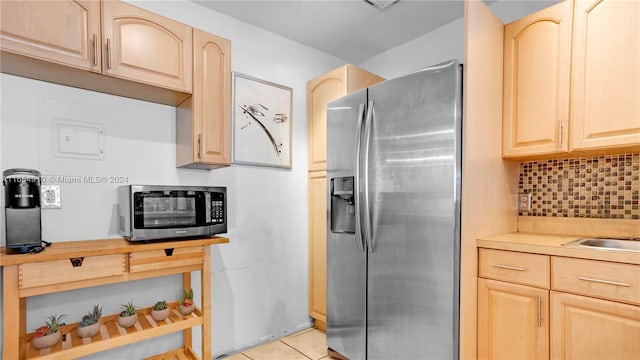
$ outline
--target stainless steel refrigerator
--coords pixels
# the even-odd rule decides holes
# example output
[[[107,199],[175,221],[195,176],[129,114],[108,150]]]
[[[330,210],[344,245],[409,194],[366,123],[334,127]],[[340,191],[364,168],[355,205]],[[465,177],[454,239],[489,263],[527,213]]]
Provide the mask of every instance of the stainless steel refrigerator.
[[[460,192],[461,170],[461,126],[462,66],[456,61],[450,61],[381,83],[331,102],[327,109],[327,177],[328,181],[327,262],[327,342],[330,349],[352,360],[383,360],[458,359],[459,316]]]

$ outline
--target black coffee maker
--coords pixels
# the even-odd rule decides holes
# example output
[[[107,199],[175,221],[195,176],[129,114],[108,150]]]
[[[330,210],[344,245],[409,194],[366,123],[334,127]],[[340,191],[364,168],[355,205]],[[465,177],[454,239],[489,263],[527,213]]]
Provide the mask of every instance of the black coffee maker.
[[[33,249],[40,247],[42,239],[41,234],[40,180],[41,175],[38,171],[29,169],[8,169],[3,172],[3,182],[5,189],[5,217],[6,241],[7,253],[26,253]]]

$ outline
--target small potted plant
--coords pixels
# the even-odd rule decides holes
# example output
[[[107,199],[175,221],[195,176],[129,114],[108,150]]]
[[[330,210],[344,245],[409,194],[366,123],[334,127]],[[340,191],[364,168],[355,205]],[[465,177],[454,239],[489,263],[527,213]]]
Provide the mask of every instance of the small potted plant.
[[[122,311],[119,313],[119,317],[117,318],[117,322],[121,327],[126,328],[133,326],[137,320],[137,316],[136,307],[131,300],[126,304],[122,304],[121,307]]]
[[[167,304],[166,301],[162,300],[155,303],[152,309],[151,313],[151,317],[156,321],[161,321],[167,318],[169,314],[169,309]]]
[[[102,306],[94,305],[92,311],[82,317],[82,319],[77,329],[78,336],[82,338],[88,337],[92,337],[98,333],[100,328],[100,324],[99,320],[102,314]]]
[[[194,309],[193,296],[193,291],[190,287],[190,289],[184,289],[183,293],[183,297],[179,305],[179,310],[183,315],[187,315],[192,313]]]
[[[36,330],[33,336],[32,345],[37,349],[43,349],[51,347],[55,345],[60,341],[61,337],[61,333],[58,328],[61,325],[63,325],[61,321],[66,315],[53,315],[48,317],[48,321],[45,322],[45,324],[37,329]]]

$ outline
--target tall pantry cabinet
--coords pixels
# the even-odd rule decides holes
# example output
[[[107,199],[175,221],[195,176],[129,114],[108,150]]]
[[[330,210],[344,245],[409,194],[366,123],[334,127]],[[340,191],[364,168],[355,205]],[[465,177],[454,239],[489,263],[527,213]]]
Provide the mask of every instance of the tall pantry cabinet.
[[[350,64],[347,64],[309,81],[307,85],[307,106],[309,154],[309,299],[309,308],[310,316],[315,319],[315,326],[321,329],[326,329],[326,235],[327,213],[326,194],[327,190],[326,173],[326,136],[327,132],[326,123],[326,107],[328,103],[336,99],[384,80],[383,78]]]

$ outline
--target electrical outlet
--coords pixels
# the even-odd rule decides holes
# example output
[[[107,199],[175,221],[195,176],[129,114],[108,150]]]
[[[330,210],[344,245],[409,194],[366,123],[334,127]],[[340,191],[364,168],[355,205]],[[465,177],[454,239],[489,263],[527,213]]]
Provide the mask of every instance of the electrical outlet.
[[[529,211],[531,210],[532,202],[532,194],[530,193],[519,193],[518,196],[518,210],[521,211]]]
[[[61,209],[61,198],[60,185],[41,185],[41,207],[44,209]]]

